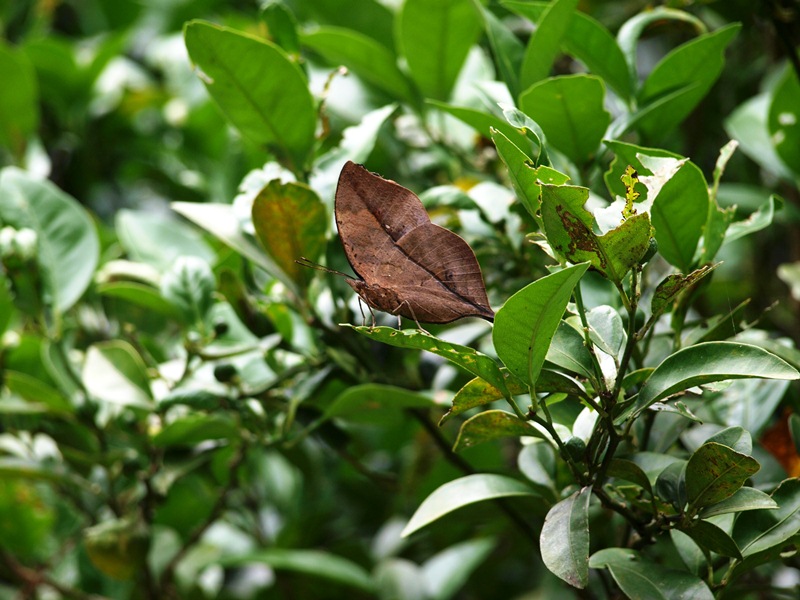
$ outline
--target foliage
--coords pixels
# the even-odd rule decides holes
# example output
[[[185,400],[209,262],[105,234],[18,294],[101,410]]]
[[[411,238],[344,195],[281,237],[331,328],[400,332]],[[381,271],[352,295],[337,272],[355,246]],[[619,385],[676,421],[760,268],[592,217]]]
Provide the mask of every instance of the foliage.
[[[647,10],[635,2],[412,0],[396,2],[265,1],[258,11],[222,3],[13,3],[1,7],[0,180],[0,597],[402,598],[573,597],[770,597],[797,592],[800,509],[797,398],[800,326],[782,279],[797,296],[800,274],[788,240],[797,227],[800,85],[791,61],[765,56],[763,38],[786,40],[785,54],[798,56],[784,13],[762,15],[736,3],[672,3]],[[347,270],[331,217],[336,177],[349,159],[417,190],[434,221],[460,233],[477,252],[496,313],[494,328],[483,322],[394,330],[387,314],[368,327],[353,292],[335,273],[301,268],[299,257]]]

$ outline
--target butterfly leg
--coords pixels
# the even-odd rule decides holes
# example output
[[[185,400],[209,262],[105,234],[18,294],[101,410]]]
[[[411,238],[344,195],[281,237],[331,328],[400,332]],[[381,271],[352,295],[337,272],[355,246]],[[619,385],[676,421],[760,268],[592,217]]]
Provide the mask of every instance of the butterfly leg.
[[[362,317],[362,326],[366,326],[366,317],[363,308],[364,305],[360,296],[359,295],[358,300],[359,307]],[[371,328],[376,328],[376,321],[374,312],[372,308],[368,304],[367,307],[371,316]]]
[[[433,335],[423,328],[416,317],[412,307],[407,301],[402,301],[396,308],[393,312],[397,313],[404,303],[408,307],[417,326],[419,330],[429,335]],[[401,322],[401,318],[398,313],[398,329],[400,328]]]

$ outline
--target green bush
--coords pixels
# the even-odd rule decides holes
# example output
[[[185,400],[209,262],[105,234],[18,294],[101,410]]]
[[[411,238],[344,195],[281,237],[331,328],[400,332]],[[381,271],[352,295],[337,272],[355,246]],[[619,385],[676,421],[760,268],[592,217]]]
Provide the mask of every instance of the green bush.
[[[800,485],[797,324],[800,271],[794,261],[800,158],[797,7],[713,2],[644,8],[638,3],[443,0],[263,1],[259,9],[225,3],[124,3],[94,2],[18,3],[1,7],[0,174],[0,597],[129,598],[379,598],[418,599],[542,597],[640,598],[793,597],[799,586]],[[395,315],[367,315],[338,271],[350,272],[333,219],[336,180],[350,160],[416,191],[434,222],[462,235],[480,262],[496,320],[394,328]],[[773,41],[787,60],[764,51]]]

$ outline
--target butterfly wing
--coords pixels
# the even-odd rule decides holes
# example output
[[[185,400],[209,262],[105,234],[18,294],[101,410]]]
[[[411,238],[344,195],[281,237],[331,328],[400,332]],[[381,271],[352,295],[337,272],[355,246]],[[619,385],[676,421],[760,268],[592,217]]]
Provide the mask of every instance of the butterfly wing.
[[[480,316],[491,320],[494,314],[490,307],[478,261],[469,245],[459,235],[432,223],[427,223],[413,229],[396,242],[407,258],[407,268],[414,265],[411,271],[418,274],[419,279],[397,287],[399,295],[412,304],[437,306],[443,311],[459,311],[462,316]]]
[[[341,172],[336,192],[335,213],[338,228],[347,259],[357,274],[368,282],[373,283],[380,277],[379,270],[383,264],[397,262],[395,241],[417,226],[431,222],[418,197],[409,190],[392,181],[386,180],[351,162],[347,162]]]

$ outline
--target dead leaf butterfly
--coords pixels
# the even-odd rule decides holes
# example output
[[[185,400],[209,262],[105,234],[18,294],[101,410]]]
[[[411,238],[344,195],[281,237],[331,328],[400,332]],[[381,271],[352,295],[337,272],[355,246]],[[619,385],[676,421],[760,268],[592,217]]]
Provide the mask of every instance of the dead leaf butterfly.
[[[480,317],[492,322],[495,314],[490,307],[479,264],[470,246],[458,235],[431,222],[419,198],[410,190],[370,172],[360,165],[348,162],[341,171],[335,196],[335,217],[346,256],[359,279],[346,279],[348,283],[371,308],[426,323],[447,323],[463,317]]]

